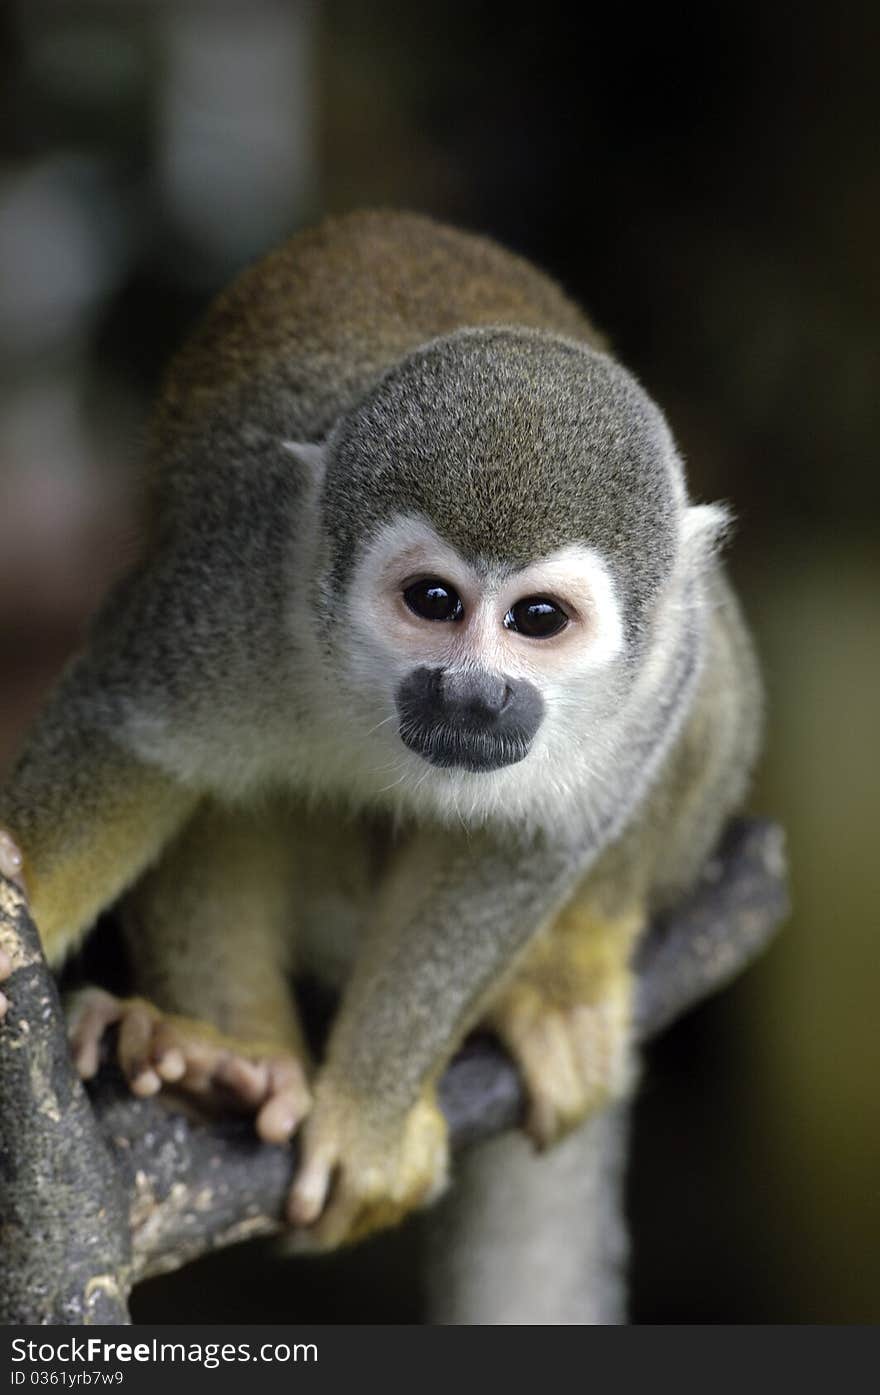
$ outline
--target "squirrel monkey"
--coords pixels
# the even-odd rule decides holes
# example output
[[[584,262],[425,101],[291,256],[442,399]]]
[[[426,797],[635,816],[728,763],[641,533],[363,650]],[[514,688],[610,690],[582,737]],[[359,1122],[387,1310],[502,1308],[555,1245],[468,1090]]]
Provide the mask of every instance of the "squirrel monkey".
[[[744,792],[757,741],[759,689],[749,641],[716,555],[726,511],[689,502],[681,463],[662,414],[551,279],[490,242],[405,213],[364,213],[325,222],[248,269],[217,302],[171,367],[153,424],[151,527],[145,558],[113,591],[33,730],[0,800],[0,868],[21,881],[51,962],[58,965],[105,907],[119,899],[142,998],[125,1001],[88,989],[73,1010],[71,1034],[82,1074],[94,1072],[101,1033],[118,1020],[120,1064],[137,1092],[171,1085],[202,1099],[233,1090],[268,1140],[301,1139],[288,1216],[303,1248],[329,1248],[394,1222],[445,1187],[449,1149],[434,1085],[468,1031],[487,1023],[518,1062],[529,1096],[528,1132],[543,1147],[627,1092],[632,1078],[630,955],[647,918],[690,886]],[[307,971],[340,988],[341,1002],[323,1061],[309,1061],[289,978]]]

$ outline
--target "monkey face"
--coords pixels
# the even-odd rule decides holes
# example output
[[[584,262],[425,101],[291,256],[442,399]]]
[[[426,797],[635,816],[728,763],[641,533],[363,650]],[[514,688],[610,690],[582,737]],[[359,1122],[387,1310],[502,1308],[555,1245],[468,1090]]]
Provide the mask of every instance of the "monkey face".
[[[353,567],[335,640],[342,690],[363,731],[363,761],[376,771],[375,786],[394,788],[394,802],[479,818],[506,808],[523,810],[545,799],[601,734],[601,719],[618,706],[626,628],[610,572],[596,552],[585,547],[566,548],[524,567],[488,559],[465,558],[424,519],[406,516],[394,519],[371,538]]]

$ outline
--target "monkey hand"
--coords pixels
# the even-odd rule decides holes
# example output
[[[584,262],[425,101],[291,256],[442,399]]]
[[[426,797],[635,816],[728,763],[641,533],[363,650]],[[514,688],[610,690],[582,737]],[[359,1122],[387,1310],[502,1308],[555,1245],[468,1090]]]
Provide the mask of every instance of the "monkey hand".
[[[0,873],[18,886],[20,890],[25,891],[23,872],[24,860],[22,852],[10,834],[0,826]]]
[[[528,1099],[525,1129],[539,1149],[551,1145],[605,1105],[624,1096],[635,1082],[631,1035],[631,994],[628,976],[614,983],[603,985],[603,994],[592,1001],[560,1002],[543,995],[533,984],[514,982],[492,1012],[489,1023],[516,1064],[522,1076]]]
[[[255,1116],[256,1133],[266,1142],[286,1143],[312,1105],[305,1062],[294,1053],[270,1043],[244,1042],[225,1036],[205,1022],[165,1013],[142,998],[120,999],[99,988],[90,987],[73,994],[68,1005],[68,1033],[77,1069],[83,1078],[91,1078],[98,1069],[102,1039],[109,1026],[118,1025],[117,1061],[134,1094],[149,1097],[167,1085],[202,1107],[227,1108],[232,1104]]]
[[[27,901],[27,893],[23,875],[24,859],[19,847],[8,832],[0,826],[0,874],[15,885]],[[0,984],[9,978],[14,968],[13,960],[5,950],[0,949]],[[5,1017],[8,1006],[8,998],[0,991],[0,1022]]]
[[[392,1119],[370,1117],[370,1100],[358,1100],[325,1075],[318,1083],[314,1108],[303,1129],[301,1164],[288,1200],[288,1218],[299,1230],[292,1239],[293,1250],[319,1251],[358,1241],[377,1230],[395,1225],[410,1211],[434,1200],[446,1185],[448,1166],[447,1126],[431,1090],[426,1090],[410,1112]]]

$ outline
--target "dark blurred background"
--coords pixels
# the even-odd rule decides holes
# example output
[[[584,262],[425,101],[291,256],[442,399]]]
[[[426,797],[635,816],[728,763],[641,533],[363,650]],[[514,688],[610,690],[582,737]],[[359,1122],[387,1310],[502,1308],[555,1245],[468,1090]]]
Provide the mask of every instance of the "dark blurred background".
[[[668,7],[369,3],[23,0],[3,8],[0,143],[0,774],[42,694],[80,637],[85,617],[137,546],[136,513],[144,416],[162,364],[211,295],[242,264],[322,213],[367,205],[409,206],[488,233],[542,263],[587,305],[622,357],[667,410],[699,497],[730,499],[740,520],[730,561],[760,646],[768,688],[767,750],[753,804],[783,821],[790,840],[795,912],[775,947],[735,987],[676,1027],[651,1053],[637,1115],[631,1182],[634,1316],[639,1322],[868,1322],[880,1320],[880,1183],[877,721],[880,710],[880,549],[878,545],[879,10],[873,0],[789,6],[742,0]],[[417,1320],[418,1295],[405,1275],[416,1227],[337,1265],[319,1261],[289,1273],[265,1246],[244,1247],[139,1290],[133,1310],[142,1320]],[[393,1292],[363,1279],[379,1263]]]

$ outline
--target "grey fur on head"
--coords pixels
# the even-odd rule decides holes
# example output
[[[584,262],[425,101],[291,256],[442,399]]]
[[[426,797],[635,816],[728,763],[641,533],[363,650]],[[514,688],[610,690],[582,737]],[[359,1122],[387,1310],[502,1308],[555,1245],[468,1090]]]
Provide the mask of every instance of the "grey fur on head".
[[[426,344],[390,370],[356,408],[343,417],[329,439],[322,503],[323,517],[334,519],[329,581],[333,590],[343,590],[356,555],[378,525],[399,513],[424,516],[465,558],[518,568],[572,542],[594,545],[607,560],[627,601],[627,628],[638,630],[647,606],[672,569],[679,535],[679,504],[684,501],[680,466],[661,412],[627,372],[605,354],[550,333],[503,327],[464,330]]]

